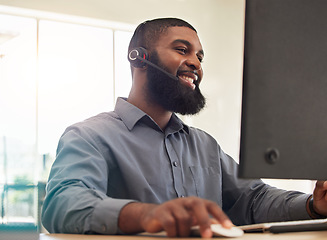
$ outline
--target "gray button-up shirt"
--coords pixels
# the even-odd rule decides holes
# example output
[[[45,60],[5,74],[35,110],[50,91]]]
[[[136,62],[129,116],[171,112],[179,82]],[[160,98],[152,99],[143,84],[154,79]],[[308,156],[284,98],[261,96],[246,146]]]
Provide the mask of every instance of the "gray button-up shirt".
[[[236,225],[264,222],[305,219],[309,219],[305,206],[308,195],[296,192],[289,192],[271,187],[258,180],[242,180],[237,177],[237,165],[234,160],[224,153],[213,137],[203,131],[185,125],[177,116],[173,114],[166,129],[162,131],[152,119],[142,111],[129,103],[125,99],[119,98],[114,111],[100,114],[84,121],[68,127],[59,141],[56,159],[51,170],[47,187],[47,193],[43,208],[42,217],[43,224],[49,232],[80,233],[86,233],[93,232],[105,234],[115,234],[120,232],[117,225],[119,213],[122,207],[132,201],[137,201],[149,203],[161,203],[175,198],[187,196],[196,196],[214,201],[221,206]]]

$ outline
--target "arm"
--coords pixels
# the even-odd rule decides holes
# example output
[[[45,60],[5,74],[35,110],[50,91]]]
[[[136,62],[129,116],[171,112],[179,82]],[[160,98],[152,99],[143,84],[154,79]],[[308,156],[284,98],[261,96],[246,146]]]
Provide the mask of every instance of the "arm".
[[[80,233],[95,232],[105,234],[114,234],[119,231],[117,227],[118,216],[121,208],[132,200],[113,199],[107,196],[108,175],[111,174],[108,164],[93,139],[84,132],[82,133],[76,129],[69,129],[62,137],[58,145],[57,156],[51,170],[47,187],[47,192],[42,211],[42,223],[50,233]]]
[[[202,237],[207,238],[213,237],[210,227],[212,221],[209,215],[212,215],[217,222],[221,223],[224,227],[229,228],[233,226],[232,222],[228,218],[223,212],[219,206],[213,202],[195,197],[189,197],[185,198],[181,198],[172,200],[159,205],[153,204],[135,203],[131,203],[125,206],[122,210],[119,217],[119,228],[126,233],[135,233],[145,231],[150,233],[154,233],[165,230],[169,237],[185,237],[189,236],[191,226],[199,225]]]
[[[221,152],[223,175],[223,209],[231,219],[235,225],[241,225],[264,222],[285,221],[311,219],[306,209],[306,204],[307,200],[310,195],[295,191],[288,191],[269,186],[260,180],[242,179],[238,178],[238,165],[228,156],[225,153]]]

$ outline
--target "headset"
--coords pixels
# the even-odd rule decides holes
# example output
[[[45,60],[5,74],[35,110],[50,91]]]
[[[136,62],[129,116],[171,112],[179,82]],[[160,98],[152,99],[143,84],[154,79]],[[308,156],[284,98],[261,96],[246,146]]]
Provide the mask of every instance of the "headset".
[[[128,59],[132,66],[136,68],[141,68],[145,67],[147,63],[145,62],[147,61],[149,57],[148,53],[146,49],[142,47],[138,47],[131,50],[128,55]]]
[[[162,68],[160,67],[148,60],[149,56],[149,55],[146,49],[142,47],[138,47],[131,50],[128,55],[128,59],[132,66],[136,68],[142,68],[146,66],[146,64],[147,64],[159,70],[171,78],[175,80],[179,81],[179,78],[173,75]]]

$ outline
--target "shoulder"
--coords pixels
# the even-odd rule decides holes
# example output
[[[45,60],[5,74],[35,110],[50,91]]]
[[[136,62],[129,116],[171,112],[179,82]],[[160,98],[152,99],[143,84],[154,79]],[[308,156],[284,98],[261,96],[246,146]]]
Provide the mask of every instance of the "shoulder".
[[[113,128],[113,127],[121,122],[121,120],[115,112],[104,112],[97,115],[91,117],[79,122],[73,124],[67,127],[67,128],[65,132],[73,130],[76,131],[84,132],[97,131],[101,131],[105,130],[109,128]]]
[[[89,141],[94,141],[98,142],[105,136],[113,136],[114,132],[125,127],[118,115],[114,112],[104,112],[84,120],[80,122],[75,123],[67,127],[61,136],[61,140],[65,139],[69,141],[76,139],[84,140]]]
[[[205,131],[195,127],[189,127],[189,133],[190,137],[196,138],[202,141],[208,142],[212,142],[211,143],[219,146],[219,145],[215,138],[211,135]]]

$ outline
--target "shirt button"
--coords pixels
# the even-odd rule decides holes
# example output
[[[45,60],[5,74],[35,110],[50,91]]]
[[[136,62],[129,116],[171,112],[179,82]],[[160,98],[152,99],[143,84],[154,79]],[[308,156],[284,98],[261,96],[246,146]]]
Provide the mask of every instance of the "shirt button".
[[[173,163],[174,168],[175,167],[179,166],[178,165],[178,164],[175,160]]]

